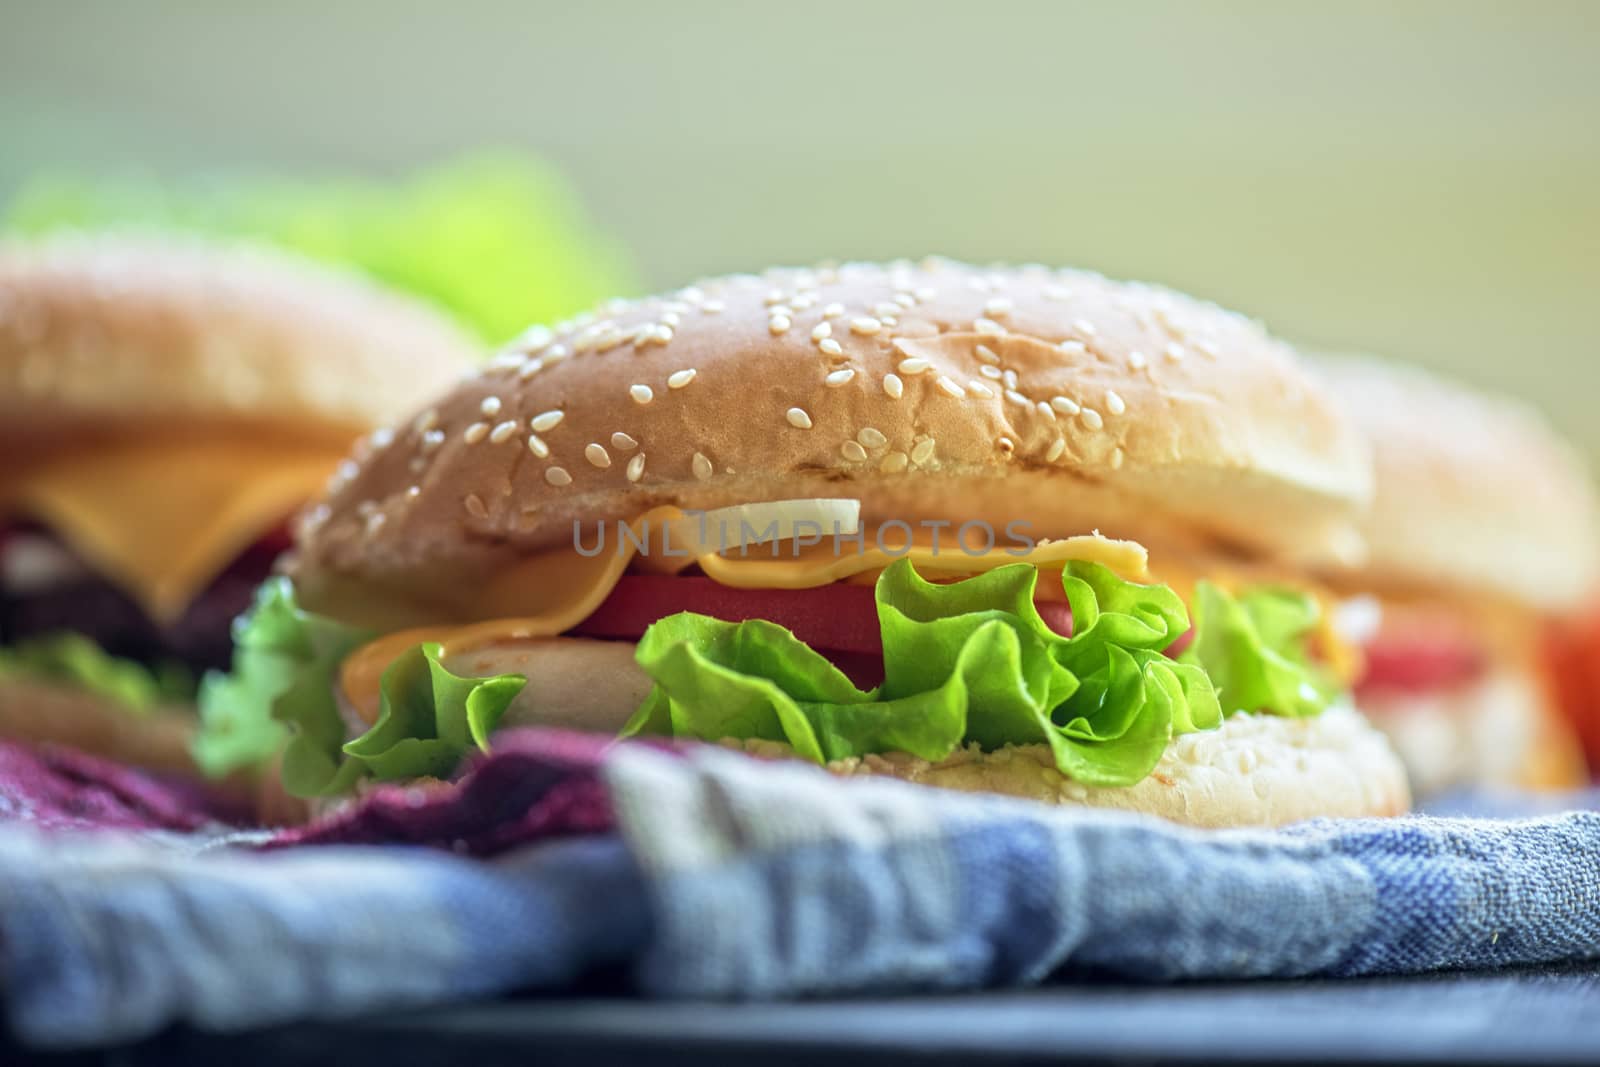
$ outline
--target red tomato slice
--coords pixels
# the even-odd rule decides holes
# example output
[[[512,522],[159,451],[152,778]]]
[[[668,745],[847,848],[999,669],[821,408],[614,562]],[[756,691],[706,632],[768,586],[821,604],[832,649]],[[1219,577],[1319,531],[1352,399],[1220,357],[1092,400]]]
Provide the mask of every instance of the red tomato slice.
[[[785,627],[814,649],[882,656],[882,648],[872,586],[839,583],[808,589],[744,589],[725,586],[702,576],[625,575],[598,609],[571,631],[574,635],[618,639],[638,639],[653,622],[684,610],[734,622],[760,618]]]
[[[1382,640],[1364,648],[1365,670],[1355,687],[1357,694],[1386,691],[1421,692],[1443,689],[1475,678],[1484,670],[1485,658],[1481,651],[1469,642],[1453,639],[1448,635],[1433,637],[1412,634],[1402,639]]]

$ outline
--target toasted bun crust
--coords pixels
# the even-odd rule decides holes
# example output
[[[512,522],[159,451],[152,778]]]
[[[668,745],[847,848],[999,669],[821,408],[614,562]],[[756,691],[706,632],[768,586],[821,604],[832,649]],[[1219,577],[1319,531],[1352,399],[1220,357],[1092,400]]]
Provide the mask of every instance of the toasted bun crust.
[[[1339,572],[1364,584],[1490,590],[1550,611],[1571,608],[1591,597],[1600,574],[1600,511],[1590,474],[1577,454],[1536,411],[1511,398],[1480,393],[1417,369],[1363,358],[1323,358],[1317,366],[1351,416],[1372,443],[1376,473],[1374,502],[1363,526],[1370,553],[1365,568]]]
[[[422,568],[488,569],[509,556],[571,542],[573,523],[628,519],[662,503],[693,507],[810,496],[857,496],[867,522],[884,517],[1026,519],[1045,536],[1098,530],[1150,542],[1181,531],[1279,557],[1335,556],[1352,550],[1350,514],[1370,488],[1365,446],[1286,348],[1240,316],[1162,289],[1044,268],[982,269],[934,259],[920,264],[851,265],[710,280],[664,297],[612,304],[552,331],[540,329],[424,411],[359,450],[353,467],[301,529],[301,573],[401,581]]]
[[[351,436],[393,417],[472,369],[477,350],[461,332],[422,305],[341,272],[268,250],[154,236],[65,236],[44,241],[0,243],[0,422],[8,432],[43,433],[122,422],[164,424],[169,420],[264,421],[327,425]]]
[[[1335,708],[1309,720],[1246,714],[1231,716],[1216,732],[1182,735],[1172,743],[1152,774],[1131,787],[1088,786],[1061,775],[1044,745],[1008,746],[986,754],[971,746],[934,765],[902,753],[834,761],[828,768],[841,775],[880,774],[947,789],[1008,794],[1054,804],[1072,804],[1141,812],[1200,827],[1278,826],[1314,817],[1394,816],[1410,809],[1410,795],[1402,765],[1382,736],[1349,708]]]
[[[195,723],[192,709],[176,708],[158,709],[147,715],[133,713],[78,687],[20,678],[0,679],[0,737],[32,744],[50,743],[71,747],[160,772],[197,775],[189,750]]]

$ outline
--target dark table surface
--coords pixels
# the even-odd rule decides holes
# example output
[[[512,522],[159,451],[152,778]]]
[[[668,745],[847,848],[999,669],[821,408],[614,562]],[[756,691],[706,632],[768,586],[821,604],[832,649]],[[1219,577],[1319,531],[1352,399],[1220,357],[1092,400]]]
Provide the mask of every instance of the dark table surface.
[[[297,1025],[223,1037],[180,1028],[126,1049],[32,1058],[45,1064],[221,1064],[231,1067],[288,1064],[368,1065],[699,1064],[870,1063],[876,1065],[959,1063],[1402,1063],[1411,1064],[1600,1063],[1600,962],[1576,966],[1369,980],[1232,983],[1151,987],[1085,979],[1033,990],[970,995],[779,1004],[663,1003],[602,996],[524,999],[429,1011],[406,1011],[344,1023]],[[0,1063],[29,1062],[17,1048],[0,1046]]]

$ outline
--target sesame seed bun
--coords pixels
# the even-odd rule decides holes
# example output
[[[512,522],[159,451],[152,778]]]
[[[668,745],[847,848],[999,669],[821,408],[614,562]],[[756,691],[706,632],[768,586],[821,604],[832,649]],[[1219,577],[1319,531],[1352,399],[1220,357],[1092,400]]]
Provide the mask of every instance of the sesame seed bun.
[[[1028,520],[1045,537],[1100,531],[1149,543],[1179,536],[1223,543],[1256,556],[1296,559],[1340,557],[1357,550],[1351,515],[1368,494],[1369,468],[1363,442],[1285,347],[1243,317],[1160,288],[1045,268],[983,269],[932,259],[919,264],[860,264],[715,279],[664,296],[612,305],[551,330],[539,329],[424,411],[368,442],[301,529],[299,575],[399,584],[430,568],[486,574],[516,555],[571,542],[573,523],[629,519],[662,504],[697,507],[810,496],[859,497],[867,523],[882,518]]]
[[[1406,771],[1384,737],[1348,706],[1336,706],[1313,718],[1291,719],[1267,714],[1230,716],[1217,731],[1182,735],[1174,740],[1151,775],[1131,787],[1094,787],[1061,775],[1046,745],[1006,746],[987,753],[971,745],[934,764],[902,752],[833,761],[827,768],[842,776],[877,774],[948,789],[1000,793],[1060,805],[1079,805],[1136,811],[1204,827],[1272,826],[1320,816],[1353,817],[1398,815],[1410,808]],[[505,643],[458,656],[449,666],[462,671],[523,673],[530,683],[507,710],[503,725],[571,728],[610,733],[620,730],[650,689],[650,681],[634,661],[632,642],[555,638]],[[788,747],[771,741],[724,741],[756,756],[793,757]]]
[[[348,438],[401,413],[430,391],[442,388],[475,364],[475,346],[448,321],[419,304],[345,273],[264,249],[148,235],[70,236],[0,243],[0,423],[8,433],[49,434],[84,426],[258,420],[329,430]]]
[[[1600,513],[1591,476],[1576,452],[1531,408],[1508,397],[1478,392],[1415,368],[1356,357],[1321,358],[1317,368],[1372,446],[1376,473],[1374,502],[1362,525],[1370,556],[1363,568],[1341,568],[1334,573],[1345,583],[1363,587],[1495,593],[1549,612],[1570,609],[1592,597],[1600,571]]]
[[[842,776],[883,775],[925,785],[967,792],[992,792],[1059,805],[1076,805],[1144,813],[1203,828],[1272,827],[1317,817],[1374,817],[1400,815],[1410,809],[1410,794],[1403,768],[1384,738],[1351,709],[1339,706],[1307,720],[1248,714],[1232,715],[1217,731],[1182,735],[1172,742],[1151,775],[1129,787],[1097,787],[1061,775],[1046,745],[1008,746],[986,753],[971,745],[934,764],[900,752],[830,762],[827,769]],[[758,755],[780,755],[783,748],[766,741],[737,745]]]
[[[196,722],[190,709],[179,707],[158,708],[140,714],[78,687],[24,677],[0,678],[0,737],[32,744],[57,744],[121,760],[157,772],[194,774],[190,748]]]

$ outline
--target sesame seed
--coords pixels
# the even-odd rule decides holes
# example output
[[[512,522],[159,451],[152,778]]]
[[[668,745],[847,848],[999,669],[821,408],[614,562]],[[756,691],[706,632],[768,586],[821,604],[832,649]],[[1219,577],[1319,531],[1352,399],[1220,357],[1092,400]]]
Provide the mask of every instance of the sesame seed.
[[[714,299],[705,301],[700,305],[702,313],[709,314],[716,314],[722,312],[726,306],[723,301]]]
[[[520,369],[517,376],[520,381],[526,381],[530,379],[541,370],[543,369],[543,361],[535,359],[527,361]]]
[[[1046,462],[1052,463],[1058,460],[1064,452],[1066,447],[1066,442],[1064,438],[1058,437],[1053,442],[1047,451],[1045,456]]]
[[[628,451],[637,447],[638,441],[627,433],[618,431],[613,433],[610,439],[614,447],[621,451]]]
[[[875,304],[873,308],[873,314],[881,319],[887,317],[891,318],[899,314],[902,309],[898,304],[890,301],[886,301]]]
[[[791,407],[785,414],[786,419],[791,426],[801,429],[812,429],[812,421],[807,412],[798,407]]]
[[[1047,285],[1042,288],[1042,293],[1045,298],[1056,301],[1064,301],[1070,298],[1072,291],[1065,287],[1056,285]]]
[[[917,443],[913,448],[910,454],[911,461],[920,466],[932,458],[936,447],[934,439],[929,437]]]
[[[643,384],[632,384],[629,389],[630,396],[637,403],[641,405],[647,404],[653,399],[654,393],[650,386]]]
[[[980,317],[973,321],[973,329],[978,333],[985,336],[1004,336],[1006,331],[1004,326],[990,318]]]
[[[884,447],[888,442],[888,437],[874,427],[863,427],[857,434],[857,440],[865,447],[869,449],[876,449]]]
[[[792,307],[796,310],[803,310],[808,309],[816,303],[815,297],[808,293],[799,293],[790,302]]]
[[[488,434],[490,430],[489,424],[480,421],[470,424],[463,432],[463,438],[467,444],[475,444],[483,440]]]
[[[488,510],[483,500],[477,494],[467,494],[463,500],[463,506],[468,513],[475,518],[482,520],[488,518]]]
[[[1147,365],[1147,358],[1141,351],[1135,350],[1128,354],[1128,363],[1131,369],[1136,370],[1143,370]]]
[[[1035,406],[1040,415],[1050,421],[1056,421],[1056,417],[1055,413],[1049,404],[1043,401],[1038,401]]]
[[[1018,388],[1018,379],[1017,372],[1013,369],[1008,368],[1002,371],[1002,380],[1006,387],[1014,389]]]
[[[880,470],[887,473],[898,473],[906,470],[909,463],[909,458],[905,452],[899,451],[893,451],[884,456],[879,466]]]
[[[1103,426],[1103,419],[1097,410],[1089,407],[1083,407],[1081,411],[1081,417],[1084,424],[1091,430],[1100,430]]]
[[[668,305],[672,309],[664,312],[660,317],[660,321],[667,325],[675,328],[679,326],[681,322],[680,314],[689,309],[685,306],[679,305]]]
[[[1080,318],[1074,320],[1072,324],[1073,328],[1078,332],[1090,337],[1095,336],[1097,332],[1096,328],[1092,323],[1085,319]]]
[[[431,452],[442,444],[446,438],[444,432],[439,430],[430,430],[423,433],[420,442],[420,450],[425,453]]]
[[[518,432],[518,423],[514,420],[508,420],[497,424],[489,434],[489,438],[492,443],[499,444],[505,442]]]
[[[840,451],[846,460],[853,462],[864,462],[867,458],[867,452],[860,444],[852,440],[846,440],[840,447]]]
[[[1105,399],[1105,405],[1108,412],[1113,415],[1122,415],[1126,409],[1126,405],[1123,399],[1118,393],[1113,390],[1108,390]]]
[[[830,337],[832,333],[832,326],[830,322],[826,321],[822,321],[817,324],[811,332],[811,337],[813,341],[821,341]]]
[[[889,315],[879,316],[881,324],[886,327],[893,327],[898,324],[898,320],[895,316]]]
[[[921,374],[930,369],[931,365],[930,361],[921,357],[911,357],[901,361],[897,368],[899,372],[908,376]]]
[[[530,452],[540,459],[548,458],[550,454],[550,450],[547,444],[536,434],[530,434],[527,440],[527,446]]]
[[[993,297],[986,301],[984,309],[986,315],[997,318],[1006,316],[1013,310],[1014,304],[1010,298],[1004,297]]]
[[[936,386],[947,394],[952,397],[959,398],[963,396],[964,392],[961,386],[949,377],[941,375],[936,382]]]
[[[1002,374],[1000,368],[986,364],[979,367],[979,371],[982,376],[995,380],[1001,380]]]
[[[893,298],[896,304],[905,309],[909,309],[915,306],[916,302],[915,296],[908,292],[897,292]]]
[[[641,478],[645,464],[645,453],[640,453],[630,458],[625,472],[628,482],[637,482]]]
[[[844,305],[840,303],[835,302],[829,304],[824,308],[822,313],[824,317],[829,319],[838,317],[843,315],[845,311]]]
[[[375,449],[385,449],[393,442],[395,434],[393,429],[389,427],[380,427],[372,432],[369,439],[371,446]]]
[[[541,325],[535,325],[524,332],[512,345],[529,354],[536,354],[548,345],[553,339],[553,333],[548,327]]]
[[[569,348],[562,344],[554,344],[542,355],[542,363],[546,366],[562,361],[570,357],[571,353]]]
[[[417,416],[413,423],[413,430],[420,434],[430,430],[436,426],[438,419],[437,409],[429,408]]]
[[[866,316],[853,318],[850,323],[851,332],[863,335],[870,335],[877,334],[882,328],[882,323],[876,318]]]
[[[1121,446],[1114,448],[1109,458],[1110,466],[1114,469],[1120,469],[1125,460],[1125,453]]]
[[[999,356],[990,348],[982,343],[975,346],[975,353],[978,359],[986,364],[998,366],[1001,361]]]
[[[778,315],[771,318],[768,325],[770,334],[779,335],[788,331],[792,325],[790,317]]]
[[[1185,352],[1182,346],[1175,342],[1171,342],[1165,348],[1164,353],[1167,359],[1172,362],[1181,362],[1185,355]]]
[[[554,429],[563,419],[565,414],[560,410],[550,410],[535,416],[530,422],[530,430],[541,433]]]
[[[1029,398],[1014,389],[1007,388],[1004,393],[1005,397],[1012,402],[1025,407],[1031,407],[1032,403]]]
[[[913,294],[919,302],[927,302],[935,299],[937,292],[933,287],[924,286],[913,290]]]
[[[966,387],[967,392],[983,398],[993,398],[995,395],[994,391],[986,385],[976,380],[969,380]]]
[[[1074,339],[1069,339],[1061,342],[1058,347],[1062,351],[1069,354],[1078,355],[1082,355],[1087,353],[1088,349],[1084,342]]]
[[[1015,450],[1015,444],[1008,436],[1002,436],[997,439],[996,445],[1003,453],[1010,454]]]
[[[842,354],[842,347],[838,341],[829,338],[821,341],[818,346],[821,351],[826,354],[832,356],[838,356]]]
[[[654,333],[656,342],[663,345],[671,341],[674,335],[673,329],[665,324],[657,326]]]
[[[684,388],[694,380],[697,375],[697,368],[687,368],[675,372],[668,376],[667,381],[669,389],[675,390]]]
[[[693,455],[691,463],[692,473],[697,480],[703,481],[712,477],[714,470],[712,463],[705,455],[697,451]]]
[[[572,481],[572,477],[563,467],[553,466],[546,469],[545,478],[550,485],[558,487],[570,485]]]
[[[857,372],[852,368],[844,368],[825,375],[825,384],[829,387],[840,387],[851,381]]]
[[[1082,410],[1079,404],[1070,398],[1058,395],[1051,398],[1050,404],[1054,410],[1067,415],[1076,415]]]
[[[770,291],[764,299],[764,303],[769,306],[782,303],[785,299],[785,294],[780,290],[775,289]]]
[[[899,376],[893,373],[884,375],[883,386],[885,393],[895,400],[902,397],[904,388],[902,380]]]
[[[600,443],[591,443],[586,446],[584,454],[586,459],[594,466],[600,469],[606,469],[610,467],[611,461],[609,454],[605,448]]]
[[[413,500],[420,496],[421,492],[420,486],[412,485],[407,488],[405,492],[405,497],[409,500]]]
[[[1211,341],[1207,339],[1203,339],[1194,342],[1194,347],[1207,357],[1215,359],[1219,353],[1218,347]]]

